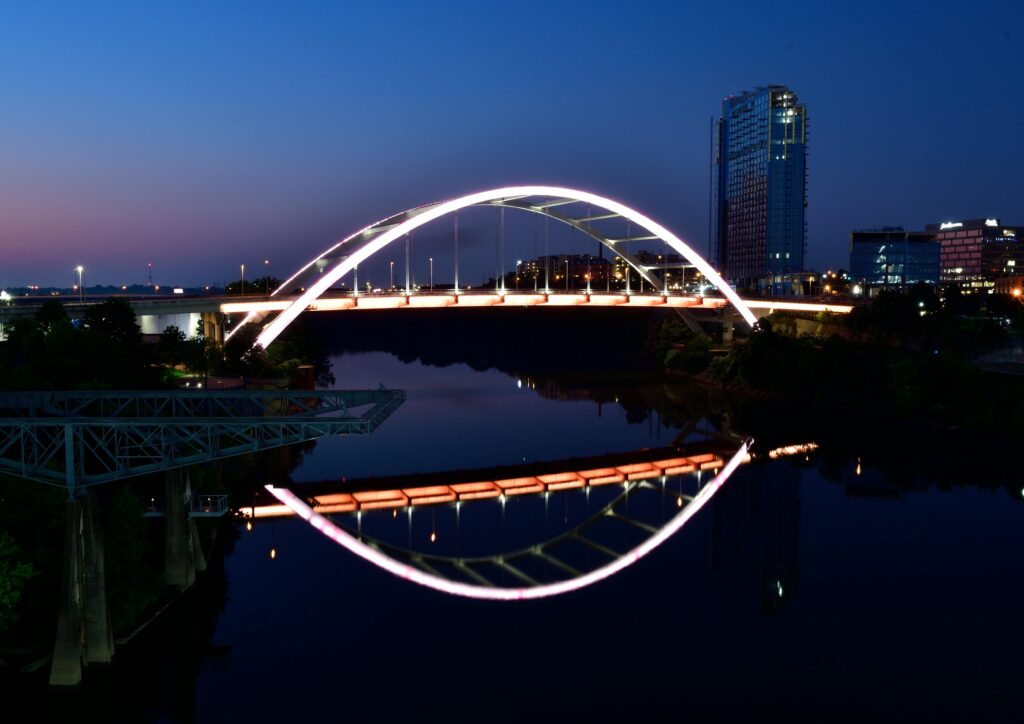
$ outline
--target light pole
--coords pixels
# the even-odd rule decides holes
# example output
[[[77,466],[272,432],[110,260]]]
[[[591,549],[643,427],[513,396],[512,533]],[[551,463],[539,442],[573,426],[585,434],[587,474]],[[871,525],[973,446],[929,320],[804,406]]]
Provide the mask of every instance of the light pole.
[[[270,282],[269,271],[269,259],[265,259],[265,270],[266,292],[267,296],[271,295],[270,294],[269,286]]]
[[[78,265],[75,270],[77,271],[79,279],[79,293],[80,301],[84,301],[84,268],[82,265]]]
[[[241,281],[241,294],[243,295],[245,294],[244,281],[244,275],[245,267],[244,263],[240,265]]]
[[[394,262],[393,260],[389,262],[390,274],[390,284],[389,291],[393,291],[395,287],[394,280]]]
[[[432,292],[434,287],[433,274],[433,259],[431,256],[429,259],[429,274],[430,288]]]
[[[567,293],[569,290],[569,276],[570,262],[568,257],[566,257],[566,283],[565,288]]]

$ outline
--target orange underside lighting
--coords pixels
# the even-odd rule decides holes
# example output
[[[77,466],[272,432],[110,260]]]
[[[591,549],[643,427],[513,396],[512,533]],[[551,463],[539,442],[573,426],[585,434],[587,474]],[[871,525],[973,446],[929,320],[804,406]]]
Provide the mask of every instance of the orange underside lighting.
[[[574,294],[549,294],[547,304],[553,306],[573,306],[587,303],[587,299],[586,295]]]
[[[365,510],[406,506],[408,502],[408,498],[401,490],[387,490],[385,491],[368,491],[355,493],[353,496],[358,503],[360,510]]]
[[[665,303],[665,297],[661,296],[630,296],[628,303],[629,306],[642,307],[646,307],[660,305]]]
[[[435,308],[451,306],[457,303],[456,295],[430,296],[419,296],[413,295],[408,298],[408,306],[415,308]]]
[[[503,304],[506,306],[515,306],[519,305],[526,306],[531,306],[545,303],[545,298],[543,294],[514,294],[514,295],[505,295]]]
[[[383,296],[381,297],[359,297],[354,308],[357,309],[394,309],[407,306],[408,302],[407,298],[403,296]]]
[[[673,475],[684,474],[692,472],[697,469],[697,463],[687,458],[675,458],[673,459],[656,461],[652,464],[662,469],[663,473],[667,475]]]
[[[590,295],[589,302],[590,305],[603,306],[613,306],[626,303],[628,298],[624,295],[595,295]]]
[[[497,480],[493,483],[502,490],[506,492],[512,489],[523,487],[529,487],[539,485],[539,480],[535,477],[531,476],[508,479]]]
[[[537,476],[537,480],[542,481],[545,485],[549,485],[574,481],[582,481],[581,477],[575,472],[565,472],[561,473],[545,474]]]
[[[496,295],[460,295],[458,302],[457,307],[482,307],[491,306],[502,303],[502,297]]]
[[[693,297],[669,297],[667,301],[668,307],[690,307],[701,306],[703,300]]]
[[[308,311],[341,311],[351,309],[356,306],[356,300],[351,298],[346,298],[342,299],[320,299],[306,307]]]
[[[450,502],[454,502],[457,497],[450,487],[446,486],[426,486],[428,487],[412,488],[403,489],[402,491],[408,498],[411,505],[418,505],[437,504]]]
[[[354,512],[358,510],[391,509],[410,506],[434,505],[491,498],[532,494],[548,491],[552,492],[655,478],[664,475],[678,475],[722,467],[725,463],[721,457],[711,453],[578,471],[570,471],[497,480],[349,493],[330,493],[316,496],[313,508],[321,514]],[[243,509],[240,513],[243,517],[260,518],[290,516],[293,512],[285,505],[276,504]],[[779,448],[771,452],[772,457],[815,449],[812,443]]]
[[[492,482],[488,481],[454,484],[449,487],[458,495],[459,500],[469,500],[491,498],[498,497],[501,493],[501,489]]]

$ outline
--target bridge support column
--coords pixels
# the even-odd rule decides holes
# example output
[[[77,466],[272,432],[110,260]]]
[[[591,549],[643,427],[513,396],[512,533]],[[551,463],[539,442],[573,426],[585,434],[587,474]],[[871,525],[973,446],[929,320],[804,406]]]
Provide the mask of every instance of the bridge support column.
[[[72,498],[66,502],[63,567],[57,629],[49,681],[52,686],[75,686],[82,680],[83,632],[81,609],[81,565],[82,507],[79,500]]]
[[[734,338],[734,323],[731,321],[724,321],[722,328],[722,344],[729,344],[733,342]]]
[[[224,315],[219,312],[202,312],[201,317],[203,323],[204,335],[208,340],[212,340],[218,346],[223,346],[224,340]]]
[[[105,554],[102,529],[98,519],[97,502],[94,495],[90,494],[82,500],[82,541],[83,573],[82,580],[83,622],[86,663],[108,663],[113,659],[114,643],[106,592],[105,573]]]
[[[189,493],[183,471],[179,468],[166,471],[164,480],[165,496],[165,580],[167,584],[183,590],[195,582],[195,563],[193,553],[193,537],[189,527],[188,504]]]

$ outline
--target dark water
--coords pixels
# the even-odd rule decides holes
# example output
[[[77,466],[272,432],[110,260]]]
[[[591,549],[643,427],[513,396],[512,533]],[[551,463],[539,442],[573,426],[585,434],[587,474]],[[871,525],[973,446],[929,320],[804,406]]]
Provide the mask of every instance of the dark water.
[[[175,721],[570,721],[763,720],[1012,721],[1024,718],[1024,508],[1021,489],[988,488],[982,478],[941,489],[920,478],[911,485],[854,458],[822,449],[812,454],[745,464],[698,515],[660,548],[614,577],[580,591],[540,601],[505,603],[460,599],[402,581],[351,555],[297,519],[261,523],[238,538],[223,565],[187,604],[193,608],[119,654],[119,663],[80,696],[108,719]],[[335,358],[338,387],[392,386],[408,389],[408,402],[373,435],[320,441],[293,474],[296,481],[448,470],[626,451],[672,444],[678,432],[654,414],[642,420],[613,403],[539,397],[532,381],[460,366],[429,367],[376,353]],[[496,518],[497,503],[482,503],[476,523],[466,523],[466,538],[495,536],[487,520],[502,524],[509,534],[566,522],[581,509],[582,491],[508,502],[505,519]],[[410,535],[423,548],[432,530],[447,544],[456,532],[449,507],[440,513],[419,512]],[[405,522],[388,511],[367,515],[363,524],[406,534]],[[907,466],[949,450],[906,449]],[[582,396],[563,389],[550,397]]]

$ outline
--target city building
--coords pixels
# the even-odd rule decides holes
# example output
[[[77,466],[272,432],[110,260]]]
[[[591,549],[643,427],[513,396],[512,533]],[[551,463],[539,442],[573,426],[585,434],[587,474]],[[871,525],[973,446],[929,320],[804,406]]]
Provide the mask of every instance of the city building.
[[[717,126],[716,177],[714,195],[716,212],[714,216],[715,260],[724,277],[738,287],[766,293],[790,293],[794,287],[791,276],[804,270],[806,238],[807,120],[805,106],[799,103],[795,94],[785,86],[772,85],[725,98]]]
[[[1014,275],[1024,268],[1024,227],[1004,226],[997,217],[962,221],[949,221],[927,225],[926,230],[935,234],[941,247],[940,258],[940,283],[945,284],[956,284],[964,291],[987,291],[994,288],[996,279]]]
[[[906,231],[901,227],[881,227],[876,229],[856,230],[850,233],[850,275],[855,285],[860,285],[865,295],[872,296],[883,290],[895,289],[901,291],[921,281],[933,286],[939,284],[940,270],[940,246],[935,233]]]

